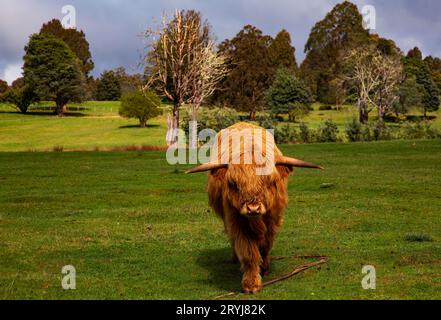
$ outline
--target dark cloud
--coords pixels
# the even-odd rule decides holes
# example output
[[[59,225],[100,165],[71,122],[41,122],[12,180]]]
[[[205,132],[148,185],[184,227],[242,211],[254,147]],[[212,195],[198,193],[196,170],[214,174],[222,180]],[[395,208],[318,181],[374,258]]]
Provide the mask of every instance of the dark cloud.
[[[26,0],[0,0],[0,77],[4,77],[6,69],[10,78],[19,68],[23,54],[23,48],[30,34],[37,32],[42,23],[54,18],[62,18],[61,8],[68,3],[74,5],[77,11],[77,23],[79,28],[84,30],[90,43],[96,67],[93,74],[98,75],[105,69],[114,68],[122,65],[132,72],[137,70],[144,45],[140,37],[141,32],[157,23],[163,11],[171,15],[175,9],[195,9],[201,11],[211,24],[219,41],[232,37],[246,24],[253,24],[268,34],[275,35],[280,29],[285,28],[290,32],[297,51],[297,58],[300,62],[303,58],[303,48],[311,28],[320,19],[339,1],[311,0],[296,1],[282,0],[263,1],[253,0],[231,0],[217,1],[195,0],[174,0],[156,1],[134,0],[129,1],[117,0],[72,0],[68,2],[60,0],[42,0],[38,1]],[[441,21],[438,17],[441,7],[441,2],[433,0],[421,0],[417,1],[405,0],[383,1],[378,0],[366,1],[354,1],[360,8],[364,5],[370,4],[375,6],[377,14],[377,31],[380,35],[394,39],[404,52],[417,45],[422,49],[424,54],[441,56]]]

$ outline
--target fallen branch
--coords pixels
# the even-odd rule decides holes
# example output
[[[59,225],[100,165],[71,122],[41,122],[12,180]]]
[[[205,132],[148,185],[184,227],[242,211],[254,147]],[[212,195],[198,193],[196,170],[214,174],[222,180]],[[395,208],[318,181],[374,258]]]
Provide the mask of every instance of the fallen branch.
[[[295,259],[293,258],[302,259],[317,259],[317,261],[299,266],[296,267],[290,272],[263,283],[261,287],[266,287],[273,284],[281,281],[286,280],[306,270],[320,265],[325,263],[329,261],[329,258],[325,256],[275,256],[270,258],[271,260],[278,261],[288,259]],[[233,292],[225,294],[215,297],[214,300],[216,300],[232,296],[238,295],[241,293]]]

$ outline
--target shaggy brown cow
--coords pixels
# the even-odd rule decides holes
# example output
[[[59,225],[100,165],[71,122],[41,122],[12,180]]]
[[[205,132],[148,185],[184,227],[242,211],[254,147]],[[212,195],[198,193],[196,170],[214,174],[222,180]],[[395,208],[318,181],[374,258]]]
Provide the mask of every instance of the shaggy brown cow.
[[[268,273],[270,261],[269,255],[276,234],[283,221],[283,211],[287,205],[288,200],[287,189],[287,179],[295,167],[322,168],[316,165],[292,158],[284,157],[274,143],[274,138],[263,129],[259,127],[244,123],[239,123],[222,131],[217,135],[216,146],[213,150],[210,162],[195,168],[186,173],[193,173],[210,171],[208,182],[208,192],[210,205],[218,215],[222,218],[233,249],[233,259],[239,260],[243,274],[242,289],[244,293],[253,294],[259,291],[262,285],[262,276]],[[270,147],[274,153],[273,161],[268,162],[271,166],[268,174],[258,174],[257,170],[263,166],[262,161],[255,157],[260,153],[264,158],[269,154]],[[239,157],[240,161],[232,161],[233,156]],[[251,139],[251,143],[246,144],[247,138]],[[259,139],[255,138],[260,130]],[[237,141],[238,136],[242,137]]]

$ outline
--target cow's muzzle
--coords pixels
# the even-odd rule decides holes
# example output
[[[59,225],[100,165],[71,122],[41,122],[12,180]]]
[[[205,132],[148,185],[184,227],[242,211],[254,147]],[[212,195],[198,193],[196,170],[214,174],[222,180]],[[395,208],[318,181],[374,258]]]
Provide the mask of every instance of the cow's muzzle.
[[[241,211],[242,214],[251,217],[256,217],[265,214],[265,210],[263,205],[259,203],[249,203],[244,205]]]

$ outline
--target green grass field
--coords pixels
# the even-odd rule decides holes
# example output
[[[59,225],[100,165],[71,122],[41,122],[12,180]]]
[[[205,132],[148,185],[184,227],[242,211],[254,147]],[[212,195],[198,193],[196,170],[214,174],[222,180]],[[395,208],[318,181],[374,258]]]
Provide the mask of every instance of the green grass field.
[[[119,102],[87,102],[80,105],[72,105],[66,118],[58,118],[51,114],[47,104],[34,105],[27,116],[20,114],[8,106],[0,104],[0,299],[209,299],[228,292],[240,290],[241,273],[238,266],[230,262],[230,250],[221,222],[209,209],[205,191],[206,175],[184,176],[185,166],[177,167],[167,165],[164,152],[34,152],[52,150],[56,147],[73,150],[118,146],[140,145],[163,146],[166,128],[164,116],[151,120],[147,129],[140,129],[136,120],[118,117]],[[289,185],[290,202],[286,215],[285,224],[275,244],[273,255],[326,255],[331,258],[327,264],[267,288],[252,299],[441,299],[441,218],[441,140],[428,141],[395,141],[375,143],[298,145],[282,146],[284,153],[324,165],[327,169],[323,172],[298,170]],[[341,111],[319,111],[316,104],[313,112],[303,120],[314,128],[327,119],[333,119],[342,131],[346,122],[355,116],[355,109],[348,107]],[[61,290],[61,268],[66,265],[74,265],[77,272],[77,291]],[[361,286],[363,265],[375,265],[377,272],[377,289],[366,291]],[[307,262],[300,260],[274,261],[269,279],[289,271],[292,267]],[[439,111],[433,123],[441,127]],[[239,295],[230,298],[245,299],[250,298]],[[334,187],[321,189],[322,184]]]
[[[139,128],[137,119],[122,119],[118,114],[119,102],[85,102],[80,105],[74,104],[69,106],[70,111],[65,118],[54,117],[48,109],[52,104],[44,103],[32,107],[29,113],[24,116],[8,105],[0,104],[0,152],[5,151],[13,152],[18,151],[46,151],[51,150],[55,147],[62,147],[66,149],[92,149],[98,147],[107,147],[136,145],[165,146],[166,117],[162,116],[148,121],[148,128],[143,129]],[[340,136],[343,140],[345,124],[356,116],[357,110],[352,106],[346,106],[340,111],[319,111],[319,104],[314,104],[314,109],[304,120],[311,128],[315,128],[329,118],[339,126]],[[436,117],[432,123],[437,127],[441,128],[441,110],[430,115]],[[370,118],[375,119],[374,111]]]
[[[240,290],[240,273],[237,266],[230,261],[230,249],[221,223],[209,209],[205,191],[206,175],[183,175],[184,166],[176,168],[168,165],[162,152],[131,152],[119,153],[97,152],[72,152],[68,153],[0,153],[0,299],[209,299],[224,293]],[[317,254],[330,256],[330,261],[318,269],[311,269],[293,278],[269,287],[252,299],[441,299],[441,141],[429,141],[398,141],[371,143],[282,146],[284,153],[324,165],[326,171],[297,170],[289,184],[290,201],[283,229],[275,243],[274,255],[298,255]],[[61,290],[61,268],[65,265],[74,265],[77,273],[77,291]],[[361,285],[363,265],[375,265],[377,272],[377,290],[363,290]],[[305,262],[300,260],[274,262],[269,279],[290,270],[291,266]],[[422,233],[434,240],[426,242],[405,241],[406,236],[413,233]],[[319,188],[324,183],[334,184],[334,188]],[[247,299],[251,297],[239,295],[232,299]],[[7,121],[1,121],[3,131]]]
[[[14,151],[51,150],[56,146],[60,146],[66,149],[75,149],[135,145],[146,145],[161,146],[165,144],[166,125],[164,116],[149,121],[148,128],[140,129],[137,119],[125,119],[118,116],[119,102],[89,102],[82,105],[79,111],[75,106],[71,106],[70,112],[63,118],[56,117],[49,111],[31,111],[25,115],[18,113],[4,105],[0,109],[0,151]]]

